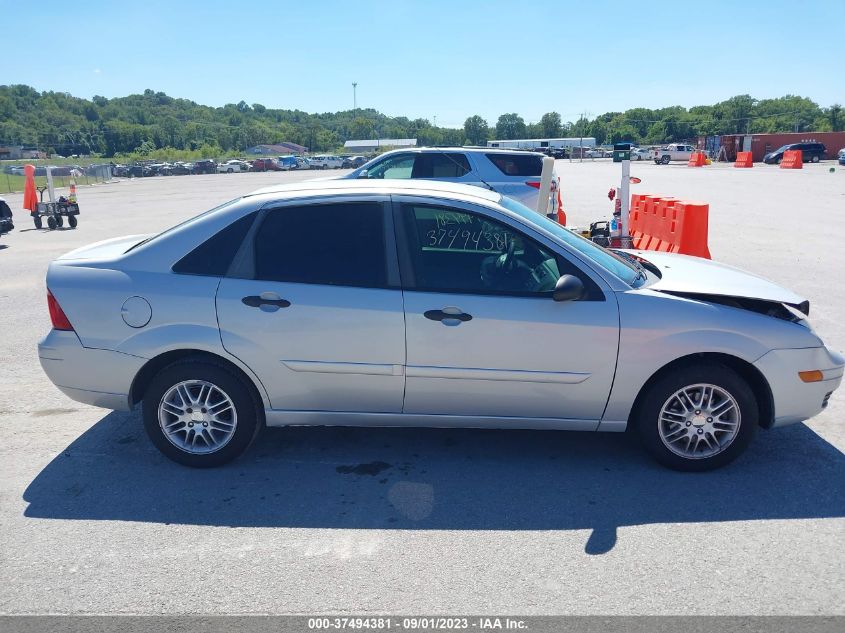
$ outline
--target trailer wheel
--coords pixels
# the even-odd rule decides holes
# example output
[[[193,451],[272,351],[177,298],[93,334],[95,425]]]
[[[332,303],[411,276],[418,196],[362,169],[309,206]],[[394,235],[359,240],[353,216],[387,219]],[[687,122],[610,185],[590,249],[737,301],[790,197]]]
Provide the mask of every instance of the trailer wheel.
[[[55,216],[56,224],[59,227],[63,227],[64,223],[63,217],[60,215]]]
[[[34,224],[36,229],[41,229],[43,225],[41,216],[37,215],[33,217]]]
[[[57,224],[56,220],[54,216],[50,216],[47,221],[49,229],[52,230],[56,229],[57,225]]]
[[[76,228],[78,223],[77,217],[72,215],[68,217],[68,223],[71,228]]]

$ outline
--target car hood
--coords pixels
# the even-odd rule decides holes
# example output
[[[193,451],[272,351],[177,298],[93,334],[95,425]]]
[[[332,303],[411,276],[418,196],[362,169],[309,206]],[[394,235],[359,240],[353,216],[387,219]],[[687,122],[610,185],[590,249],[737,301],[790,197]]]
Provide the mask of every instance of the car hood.
[[[809,303],[805,298],[766,279],[724,264],[701,258],[677,254],[638,250],[627,250],[627,252],[651,263],[661,272],[661,279],[647,287],[653,290],[700,295],[711,295],[764,300],[786,304],[807,313],[809,309]]]

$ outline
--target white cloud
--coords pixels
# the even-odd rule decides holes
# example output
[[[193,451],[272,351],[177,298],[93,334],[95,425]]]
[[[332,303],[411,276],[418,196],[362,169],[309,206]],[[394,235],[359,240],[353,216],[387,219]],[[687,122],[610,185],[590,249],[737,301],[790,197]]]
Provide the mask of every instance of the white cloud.
[[[102,73],[101,69],[99,68],[95,68],[93,71],[93,73],[98,75]]]

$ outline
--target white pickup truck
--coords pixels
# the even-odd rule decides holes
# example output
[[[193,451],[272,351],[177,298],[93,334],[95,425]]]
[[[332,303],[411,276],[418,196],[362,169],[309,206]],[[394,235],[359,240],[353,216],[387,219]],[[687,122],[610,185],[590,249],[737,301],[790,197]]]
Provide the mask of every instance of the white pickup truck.
[[[652,158],[656,164],[669,164],[670,161],[688,161],[692,153],[698,149],[690,145],[674,143],[662,148],[653,150]]]

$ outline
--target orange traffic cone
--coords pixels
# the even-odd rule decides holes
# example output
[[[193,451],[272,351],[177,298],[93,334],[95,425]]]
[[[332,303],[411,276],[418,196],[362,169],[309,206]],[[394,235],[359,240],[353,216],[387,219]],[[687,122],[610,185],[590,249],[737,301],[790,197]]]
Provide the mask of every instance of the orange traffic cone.
[[[68,200],[71,203],[77,203],[77,198],[76,183],[72,178],[70,181],[70,190]]]

